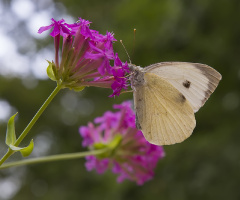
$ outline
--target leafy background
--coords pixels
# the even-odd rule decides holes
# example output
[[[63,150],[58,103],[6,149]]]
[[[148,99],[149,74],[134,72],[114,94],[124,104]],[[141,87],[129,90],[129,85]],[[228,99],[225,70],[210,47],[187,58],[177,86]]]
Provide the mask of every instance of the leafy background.
[[[47,79],[44,72],[47,66],[45,59],[53,60],[53,42],[51,36],[41,37],[32,34],[40,26],[49,24],[51,16],[58,20],[64,17],[70,23],[81,17],[92,21],[91,28],[99,30],[103,35],[107,30],[114,32],[117,39],[122,39],[131,56],[132,62],[138,65],[144,66],[161,61],[183,61],[203,63],[212,66],[223,75],[223,79],[215,92],[201,110],[196,115],[197,125],[192,136],[183,143],[165,147],[166,157],[158,164],[154,179],[140,186],[128,181],[121,184],[116,183],[116,176],[110,172],[99,176],[94,172],[86,172],[83,159],[14,168],[0,171],[0,199],[35,199],[48,200],[57,199],[61,200],[70,199],[113,199],[117,200],[124,199],[168,199],[172,200],[201,199],[229,199],[233,200],[240,199],[239,185],[240,181],[240,121],[239,107],[240,93],[239,89],[240,81],[239,55],[240,51],[240,28],[239,21],[240,0],[163,0],[159,1],[151,0],[91,0],[85,1],[69,0],[55,1],[47,0],[39,1],[22,0],[1,0],[0,5],[1,22],[0,27],[0,33],[4,32],[15,46],[7,45],[1,39],[0,54],[0,114],[0,155],[4,154],[7,149],[4,142],[7,118],[17,111],[16,130],[19,135],[46,98],[55,87],[55,83]],[[83,151],[78,130],[79,126],[83,125],[111,109],[112,105],[132,98],[132,94],[124,94],[116,98],[108,98],[112,91],[105,89],[86,88],[81,94],[66,90],[61,91],[41,117],[22,144],[28,144],[32,137],[35,142],[35,148],[31,157],[62,153]],[[20,11],[29,12],[29,7],[25,6],[21,7],[15,6],[20,2],[34,5],[30,16],[21,17]],[[116,42],[114,47],[123,61],[128,59],[120,43]],[[20,155],[14,155],[9,161],[22,159]],[[134,44],[133,28],[137,29],[136,39]],[[40,55],[46,55],[40,59],[36,59]],[[24,73],[18,71],[26,68]],[[22,60],[23,57],[29,61]]]

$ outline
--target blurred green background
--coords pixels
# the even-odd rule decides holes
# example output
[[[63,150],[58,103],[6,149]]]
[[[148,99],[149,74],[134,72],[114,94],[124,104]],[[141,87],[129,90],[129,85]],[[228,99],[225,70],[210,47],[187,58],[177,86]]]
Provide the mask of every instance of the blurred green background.
[[[41,37],[34,35],[39,27],[50,23],[50,18],[53,17],[58,20],[64,18],[70,23],[74,21],[79,17],[92,21],[91,28],[98,30],[104,35],[106,30],[114,32],[117,40],[122,39],[131,57],[133,64],[144,66],[163,61],[181,61],[203,63],[212,66],[222,74],[223,78],[218,87],[206,104],[196,115],[197,125],[192,136],[183,143],[165,147],[166,157],[158,163],[154,179],[138,187],[134,182],[126,181],[121,184],[116,183],[116,176],[110,172],[102,175],[86,171],[84,165],[84,159],[35,165],[8,169],[0,171],[0,199],[12,199],[16,200],[37,199],[45,200],[86,199],[90,200],[101,199],[107,200],[136,199],[146,200],[155,199],[184,200],[189,199],[222,200],[229,199],[234,200],[240,199],[240,111],[239,107],[240,93],[239,87],[240,83],[240,0],[234,0],[118,0],[108,0],[104,1],[94,0],[83,1],[73,0],[54,1],[48,0],[35,1],[25,0],[20,1],[2,0],[0,4],[0,34],[5,33],[12,42],[11,45],[5,45],[6,40],[0,42],[0,118],[0,155],[4,154],[7,149],[4,142],[7,118],[17,111],[16,130],[19,135],[50,93],[55,87],[55,83],[46,78],[45,71],[47,64],[45,59],[54,59],[53,39],[49,36]],[[88,88],[79,94],[65,89],[60,92],[38,121],[27,138],[23,141],[22,146],[28,144],[32,137],[35,142],[35,148],[31,157],[82,151],[81,140],[78,131],[79,125],[85,125],[96,117],[111,109],[113,104],[132,99],[132,93],[123,94],[115,98],[108,98],[112,90]],[[124,50],[120,43],[116,42],[113,46],[123,61],[128,59]],[[15,161],[21,159],[20,155],[16,154],[8,161]],[[133,32],[133,28],[137,29],[134,52]],[[39,62],[44,70],[38,73]],[[38,60],[40,54],[45,56]],[[25,69],[24,73],[17,71]]]

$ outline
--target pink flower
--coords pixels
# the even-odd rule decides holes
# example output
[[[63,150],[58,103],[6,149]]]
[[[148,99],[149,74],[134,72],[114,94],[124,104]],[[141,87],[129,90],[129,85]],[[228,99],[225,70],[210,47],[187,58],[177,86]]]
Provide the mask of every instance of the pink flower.
[[[128,66],[127,61],[124,65],[119,58],[117,52],[115,58],[114,63],[114,67],[112,69],[112,73],[114,77],[115,80],[111,86],[112,90],[113,88],[113,94],[109,96],[112,97],[116,95],[119,96],[122,89],[128,90],[127,89],[129,85],[127,82],[129,80],[125,78],[125,74],[130,72]]]
[[[80,91],[87,86],[91,86],[107,88],[112,88],[113,92],[111,96],[119,95],[122,89],[127,89],[127,78],[125,77],[126,73],[129,73],[127,63],[123,65],[118,56],[114,53],[113,46],[113,42],[116,41],[114,34],[109,32],[105,35],[100,34],[96,31],[89,28],[91,22],[80,18],[79,21],[73,24],[67,24],[63,19],[59,21],[52,20],[52,25],[41,27],[38,32],[41,33],[53,27],[53,31],[49,34],[54,37],[55,47],[55,62],[49,62],[48,74],[51,79],[68,88]],[[61,56],[61,60],[59,63],[59,58],[60,36],[63,36],[63,40]],[[112,68],[110,61],[116,63]]]
[[[146,141],[141,131],[137,130],[135,124],[135,115],[131,107],[131,102],[124,102],[119,105],[114,105],[114,108],[120,110],[116,112],[106,111],[102,117],[98,117],[94,120],[96,125],[89,123],[88,126],[83,126],[79,128],[80,133],[83,138],[83,143],[81,144],[85,147],[87,146],[91,149],[95,149],[104,148],[115,145],[111,151],[103,155],[97,156],[86,156],[86,167],[88,171],[95,170],[100,174],[111,168],[112,172],[118,174],[117,182],[121,182],[126,179],[134,181],[139,185],[141,185],[145,182],[153,178],[154,174],[154,168],[156,167],[158,160],[162,159],[165,155],[163,147],[154,145]]]
[[[65,21],[66,20],[62,19],[58,21],[57,21],[52,18],[51,21],[52,19],[52,24],[48,26],[39,27],[41,28],[38,31],[38,33],[41,33],[52,28],[53,27],[54,27],[52,32],[49,34],[53,37],[55,37],[60,34],[60,35],[64,37],[68,35],[69,34],[71,34],[71,30],[68,28],[68,24],[64,23]]]

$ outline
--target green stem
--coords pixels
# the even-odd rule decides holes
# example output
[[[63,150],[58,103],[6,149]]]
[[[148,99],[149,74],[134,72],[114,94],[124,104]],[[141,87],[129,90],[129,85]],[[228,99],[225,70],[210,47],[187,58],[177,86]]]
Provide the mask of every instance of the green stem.
[[[35,123],[38,119],[49,104],[56,95],[60,90],[61,88],[62,90],[62,86],[61,85],[57,85],[57,86],[47,99],[38,111],[30,122],[19,137],[16,141],[14,145],[14,146],[18,146],[27,134],[31,129]]]
[[[56,155],[48,156],[37,158],[21,160],[21,161],[12,162],[5,164],[1,166],[0,165],[0,169],[2,169],[19,166],[26,165],[41,163],[57,161],[75,159],[80,158],[91,155],[98,155],[103,153],[109,150],[108,148],[104,148],[104,149],[90,151],[84,152],[72,153]]]
[[[13,150],[9,148],[7,152],[2,158],[0,161],[0,166],[15,152]]]
[[[62,88],[62,86],[63,85],[59,84],[57,86],[44,103],[38,111],[30,122],[21,134],[14,144],[14,146],[18,146],[28,133],[31,129],[35,123],[38,119],[49,104],[56,95]],[[15,152],[13,151],[9,148],[8,151],[3,157],[0,161],[0,166]]]

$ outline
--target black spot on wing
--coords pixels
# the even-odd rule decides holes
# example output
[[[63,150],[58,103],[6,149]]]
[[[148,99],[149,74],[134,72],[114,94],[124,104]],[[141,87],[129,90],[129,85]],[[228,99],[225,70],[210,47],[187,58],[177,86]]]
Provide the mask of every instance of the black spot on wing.
[[[186,97],[182,94],[180,93],[179,97],[180,95],[180,102],[183,103],[186,101]]]
[[[187,80],[186,80],[183,82],[183,86],[186,88],[190,88],[191,82]]]
[[[182,103],[182,104],[186,102],[186,98],[183,94],[179,92],[177,96],[175,98],[176,103]]]

